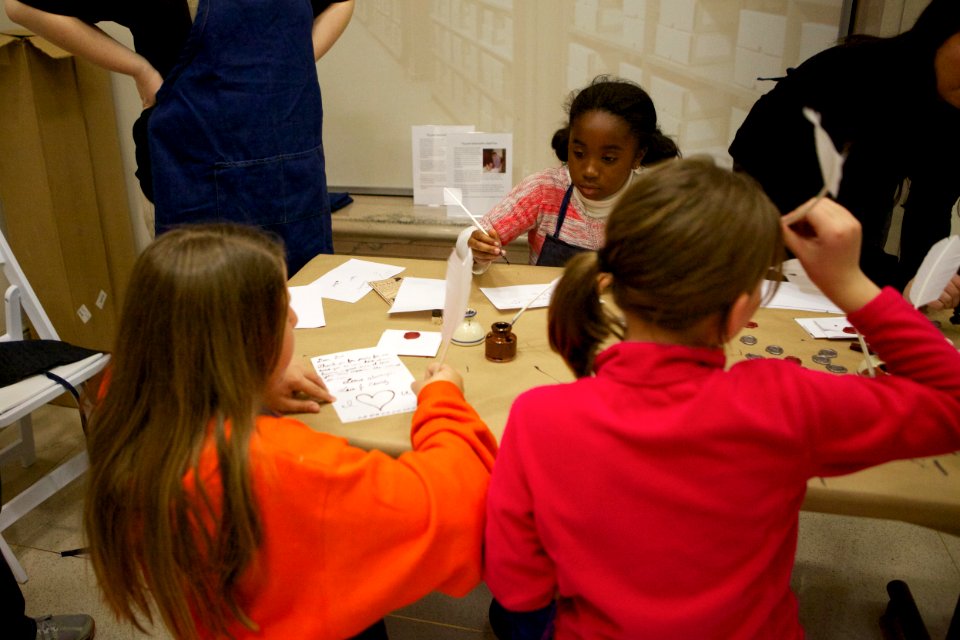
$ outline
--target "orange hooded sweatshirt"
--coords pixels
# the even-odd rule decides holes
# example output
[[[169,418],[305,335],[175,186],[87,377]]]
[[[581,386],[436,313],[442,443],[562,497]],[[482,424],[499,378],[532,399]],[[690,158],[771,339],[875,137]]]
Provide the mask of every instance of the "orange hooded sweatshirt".
[[[238,603],[260,629],[254,632],[236,623],[229,629],[235,639],[260,638],[342,639],[361,632],[383,616],[435,590],[462,597],[480,582],[485,495],[497,448],[496,439],[453,383],[439,380],[422,388],[411,428],[412,450],[395,459],[379,451],[366,451],[350,446],[345,439],[318,432],[293,419],[261,416],[250,444],[250,468],[264,535],[260,552],[238,582]],[[201,455],[200,477],[207,479],[207,489],[216,495],[218,482],[215,451],[210,441]],[[212,637],[201,628],[201,636]]]

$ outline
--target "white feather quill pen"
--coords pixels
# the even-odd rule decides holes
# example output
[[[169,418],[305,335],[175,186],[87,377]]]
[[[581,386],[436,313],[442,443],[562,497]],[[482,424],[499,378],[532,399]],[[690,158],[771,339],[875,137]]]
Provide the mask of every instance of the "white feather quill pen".
[[[832,140],[821,124],[821,117],[819,113],[805,106],[803,113],[807,120],[813,124],[815,146],[824,184],[814,201],[808,206],[785,215],[782,220],[789,226],[804,218],[811,208],[828,193],[836,197],[842,178],[842,169],[845,156],[837,151]]]
[[[825,188],[831,195],[837,196],[842,178],[842,169],[844,162],[844,155],[837,151],[832,140],[821,124],[821,117],[819,113],[809,108],[804,108],[803,113],[806,118],[814,127],[815,144]]]
[[[535,302],[548,292],[552,292],[552,290],[560,280],[559,276],[552,281],[516,313],[510,322],[511,328],[525,311]]]
[[[452,189],[448,187],[444,187],[443,192],[445,205],[455,204],[467,214],[476,228],[486,235],[490,235],[490,232],[481,225],[480,221],[463,203],[458,194],[461,190],[457,189]],[[505,263],[510,264],[506,256],[506,252],[502,250],[501,255]]]
[[[466,213],[477,229],[483,233],[488,235],[488,231],[481,225],[480,221],[463,203],[458,194],[459,189],[455,190],[448,187],[444,187],[443,192],[445,205],[455,204]]]
[[[438,364],[443,364],[453,334],[458,326],[463,322],[468,303],[472,279],[472,271],[473,259],[472,250],[463,243],[458,242],[458,246],[453,249],[447,262],[445,295],[441,336],[441,344],[438,359]]]
[[[924,259],[914,279],[910,289],[909,298],[916,308],[937,300],[948,284],[951,278],[956,275],[960,266],[960,236],[953,235],[941,240],[932,247]]]

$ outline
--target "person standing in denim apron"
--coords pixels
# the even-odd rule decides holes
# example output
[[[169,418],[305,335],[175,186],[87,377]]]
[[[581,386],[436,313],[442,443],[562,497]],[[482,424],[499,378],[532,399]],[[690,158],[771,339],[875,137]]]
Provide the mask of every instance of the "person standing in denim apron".
[[[659,130],[655,108],[649,95],[635,83],[600,75],[590,85],[573,95],[567,106],[569,123],[553,135],[552,146],[557,156],[564,164],[527,177],[484,217],[482,223],[489,233],[473,232],[468,243],[474,253],[476,274],[485,271],[490,262],[504,253],[503,247],[524,232],[528,234],[531,264],[562,267],[570,257],[582,251],[595,250],[601,246],[606,219],[616,203],[642,168],[680,155],[676,144]]]
[[[291,276],[316,254],[333,252],[322,140],[322,105],[315,61],[332,46],[349,22],[355,1],[281,0],[270,2],[248,0],[156,0],[144,3],[101,0],[74,4],[68,0],[5,0],[9,17],[64,48],[99,65],[134,77],[146,111],[134,127],[139,177],[145,193],[156,205],[156,233],[181,224],[205,221],[230,221],[254,225],[279,235],[286,243],[288,270]],[[92,25],[108,19],[130,28],[138,52],[131,51]]]

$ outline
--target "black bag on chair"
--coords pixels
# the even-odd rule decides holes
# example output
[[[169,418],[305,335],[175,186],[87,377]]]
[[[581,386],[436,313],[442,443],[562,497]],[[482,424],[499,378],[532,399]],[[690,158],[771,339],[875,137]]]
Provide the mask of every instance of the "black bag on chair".
[[[0,386],[6,386],[32,376],[45,373],[55,367],[76,362],[101,352],[80,347],[65,342],[54,340],[0,341]]]

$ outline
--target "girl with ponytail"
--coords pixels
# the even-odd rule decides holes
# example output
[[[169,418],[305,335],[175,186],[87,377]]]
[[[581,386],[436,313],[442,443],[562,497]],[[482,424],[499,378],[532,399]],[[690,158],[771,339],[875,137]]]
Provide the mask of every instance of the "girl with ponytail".
[[[859,270],[860,226],[848,211],[829,199],[811,206],[803,235],[783,225],[777,210],[751,178],[719,168],[706,158],[667,162],[641,176],[619,202],[607,223],[605,245],[597,252],[577,256],[569,263],[550,303],[549,340],[575,373],[578,381],[530,390],[514,401],[486,501],[485,580],[494,596],[490,621],[499,638],[803,638],[795,599],[789,587],[797,539],[798,516],[809,478],[847,473],[894,459],[936,455],[960,449],[960,352],[892,287],[882,291]],[[784,240],[820,289],[835,302],[885,361],[892,375],[877,379],[809,370],[779,358],[748,360],[726,367],[724,347],[743,327],[760,304],[763,278],[781,264]],[[622,320],[599,300],[608,292]]]

